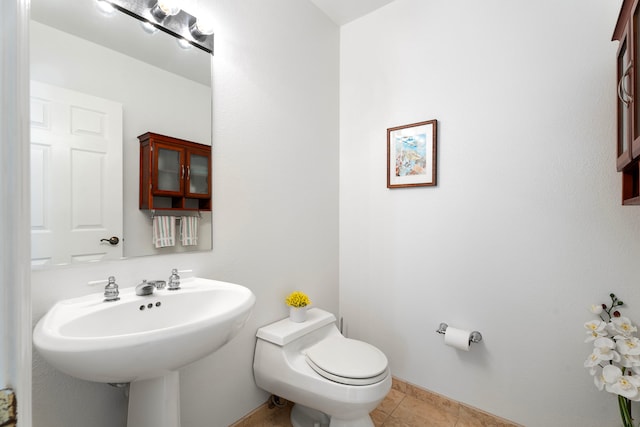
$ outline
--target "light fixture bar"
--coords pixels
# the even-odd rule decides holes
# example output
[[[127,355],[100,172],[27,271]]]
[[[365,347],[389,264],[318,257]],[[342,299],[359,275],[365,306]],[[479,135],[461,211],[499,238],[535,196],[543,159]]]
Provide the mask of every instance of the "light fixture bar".
[[[110,3],[117,9],[143,22],[147,22],[159,29],[179,39],[184,39],[192,45],[213,55],[213,42],[214,38],[213,34],[198,34],[196,38],[189,29],[195,24],[197,19],[183,10],[181,10],[175,15],[168,15],[160,20],[150,12],[157,5],[157,0],[106,0]]]

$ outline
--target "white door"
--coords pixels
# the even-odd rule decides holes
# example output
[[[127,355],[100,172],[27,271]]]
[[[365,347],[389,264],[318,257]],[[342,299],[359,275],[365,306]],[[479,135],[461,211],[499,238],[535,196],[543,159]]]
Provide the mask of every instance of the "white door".
[[[122,105],[115,102],[43,83],[31,81],[31,205],[32,265],[51,265],[122,258]],[[104,240],[116,236],[120,241],[115,245]]]

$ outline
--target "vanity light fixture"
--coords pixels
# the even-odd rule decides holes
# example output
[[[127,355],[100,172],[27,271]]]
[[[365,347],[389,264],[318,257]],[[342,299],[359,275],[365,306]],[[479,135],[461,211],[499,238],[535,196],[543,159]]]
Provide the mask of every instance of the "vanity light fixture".
[[[202,17],[197,18],[180,9],[180,0],[96,0],[100,3],[105,3],[120,11],[141,21],[146,31],[151,33],[158,29],[177,38],[180,45],[194,46],[213,55],[213,27]]]

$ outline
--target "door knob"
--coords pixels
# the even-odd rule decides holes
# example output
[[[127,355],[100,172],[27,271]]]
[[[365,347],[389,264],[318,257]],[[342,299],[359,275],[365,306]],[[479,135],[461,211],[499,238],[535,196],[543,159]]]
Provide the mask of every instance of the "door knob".
[[[118,244],[120,240],[118,237],[114,236],[111,236],[113,237],[106,239],[108,238],[101,239],[100,242],[101,242],[105,241],[114,246]]]

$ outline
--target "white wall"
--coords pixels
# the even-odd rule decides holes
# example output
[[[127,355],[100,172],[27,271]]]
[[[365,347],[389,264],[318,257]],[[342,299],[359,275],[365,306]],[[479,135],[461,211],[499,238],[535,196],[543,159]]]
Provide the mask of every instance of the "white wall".
[[[310,3],[296,0],[279,0],[266,3],[261,0],[212,0],[207,2],[215,17],[216,38],[213,62],[213,144],[214,190],[213,251],[194,254],[166,255],[32,272],[34,321],[39,319],[56,300],[99,291],[85,283],[114,274],[122,287],[134,286],[143,278],[168,277],[171,268],[192,269],[199,276],[239,283],[251,289],[257,296],[256,308],[244,330],[225,348],[181,371],[182,427],[222,427],[228,425],[266,401],[268,395],[255,386],[252,374],[252,361],[256,328],[286,316],[285,295],[298,288],[309,293],[313,303],[338,314],[338,28]],[[34,354],[34,427],[84,426],[107,427],[124,426],[126,417],[126,400],[119,391],[106,385],[79,381],[58,372]],[[137,188],[137,182],[124,183]]]
[[[628,316],[640,323],[640,288],[636,285],[640,270],[640,209],[620,206],[620,175],[615,172],[615,62],[617,44],[610,41],[620,3],[596,0],[482,1],[400,0],[341,28],[340,103],[340,303],[349,336],[371,341],[388,354],[394,376],[528,426],[619,426],[615,395],[597,391],[583,363],[592,348],[583,342],[583,323],[592,318],[586,308],[592,303],[604,302],[613,291],[627,303]],[[431,119],[438,119],[438,186],[434,188],[386,189],[386,128]],[[442,337],[434,332],[439,323],[481,331],[485,339],[467,354],[445,346]]]

